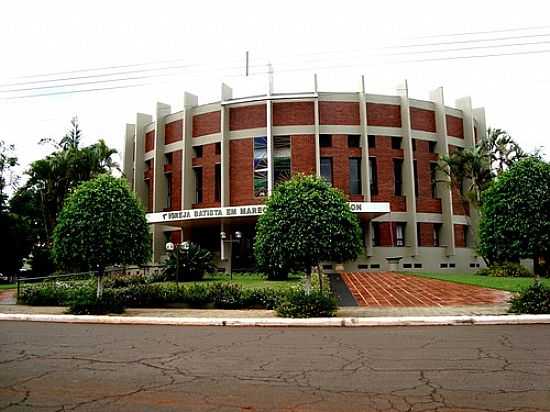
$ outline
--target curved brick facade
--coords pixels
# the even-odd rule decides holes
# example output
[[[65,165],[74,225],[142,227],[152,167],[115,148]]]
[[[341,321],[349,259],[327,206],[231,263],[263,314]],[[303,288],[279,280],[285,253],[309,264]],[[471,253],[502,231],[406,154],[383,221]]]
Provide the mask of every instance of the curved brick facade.
[[[473,116],[471,107],[448,108],[437,101],[419,101],[400,96],[386,96],[352,93],[326,94],[325,93],[230,100],[200,106],[192,104],[182,112],[168,113],[164,105],[158,106],[156,120],[126,136],[126,143],[134,149],[125,151],[125,172],[149,213],[262,204],[271,186],[265,182],[299,173],[323,175],[344,192],[350,201],[388,202],[392,213],[362,222],[365,234],[365,257],[346,265],[352,269],[384,269],[388,266],[385,257],[402,256],[402,269],[449,269],[472,270],[480,264],[472,249],[476,215],[462,199],[458,191],[441,182],[442,177],[435,167],[439,156],[474,143],[479,130],[484,130],[484,117]],[[197,238],[215,249],[217,240],[203,240],[204,231],[213,230],[213,238],[227,222],[216,221],[213,228],[198,221],[192,224],[173,224],[167,235],[155,226],[156,258],[163,238]],[[267,160],[267,173],[258,168],[265,153],[259,143],[263,135],[273,147],[273,157]]]

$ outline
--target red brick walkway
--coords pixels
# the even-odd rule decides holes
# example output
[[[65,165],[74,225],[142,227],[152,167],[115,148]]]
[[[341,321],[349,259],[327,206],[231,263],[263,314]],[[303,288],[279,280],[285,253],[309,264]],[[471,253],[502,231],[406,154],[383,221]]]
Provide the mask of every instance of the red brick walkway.
[[[360,306],[401,306],[405,307],[420,306],[456,306],[505,303],[512,296],[509,292],[453,283],[432,279],[404,275],[391,272],[348,272],[342,274],[342,278],[355,299]]]

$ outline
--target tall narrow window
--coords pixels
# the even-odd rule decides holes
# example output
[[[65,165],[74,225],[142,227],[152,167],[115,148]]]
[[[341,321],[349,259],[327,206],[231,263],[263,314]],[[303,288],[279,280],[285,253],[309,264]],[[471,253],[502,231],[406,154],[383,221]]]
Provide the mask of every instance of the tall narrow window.
[[[283,181],[290,179],[291,175],[291,159],[290,136],[275,136],[273,142],[273,165],[274,183],[275,185]]]
[[[221,164],[216,164],[215,167],[215,201],[220,203],[221,199]]]
[[[392,136],[391,139],[391,143],[392,149],[400,149],[401,147],[401,142],[402,138],[399,136]]]
[[[438,223],[434,223],[436,224],[433,224],[433,246],[435,247],[439,247],[440,245],[440,236],[442,224]]]
[[[221,154],[221,142],[217,142],[216,144],[215,142],[215,154],[217,155]]]
[[[430,164],[430,170],[431,188],[431,192],[432,198],[437,198],[437,163],[433,162],[431,163]]]
[[[350,192],[352,195],[356,195],[361,194],[361,158],[349,158],[349,182]]]
[[[326,157],[321,157],[320,160],[320,171],[321,177],[327,181],[331,186],[332,184],[332,158]]]
[[[171,174],[167,174],[166,176],[165,174],[166,181],[166,185],[167,189],[166,194],[166,207],[167,209],[171,209],[172,205],[172,176]]]
[[[395,159],[393,160],[394,172],[394,194],[397,196],[402,196],[402,169],[403,159]]]
[[[378,222],[373,222],[372,225],[372,238],[371,236],[373,246],[380,246],[380,223]]]
[[[376,146],[376,136],[374,135],[368,135],[368,147],[371,148],[375,148]]]
[[[400,247],[406,246],[405,245],[405,225],[407,224],[403,223],[400,222],[395,224],[395,246]]]
[[[193,151],[194,157],[198,158],[202,158],[203,152],[203,146],[193,146]]]
[[[416,151],[416,139],[412,138],[412,147],[413,151]]]
[[[195,177],[195,203],[202,203],[203,197],[203,173],[202,167],[194,167],[193,169]]]
[[[254,183],[254,195],[257,197],[262,197],[267,195],[267,185],[268,166],[267,153],[267,137],[265,136],[254,138],[254,157],[253,161]]]
[[[430,154],[431,153],[435,153],[436,149],[437,142],[433,141],[429,141],[429,146],[428,146]]]
[[[348,135],[348,147],[351,148],[359,148],[360,146],[360,140],[361,136],[359,135]]]
[[[331,147],[332,145],[332,135],[326,134],[321,134],[319,137],[319,143],[320,147]]]
[[[376,157],[369,157],[369,175],[370,183],[369,181],[371,195],[376,195],[378,194],[378,190],[377,167]]]
[[[413,162],[414,186],[415,184],[415,196],[418,197],[419,193],[419,184],[418,173],[417,162],[415,159]]]

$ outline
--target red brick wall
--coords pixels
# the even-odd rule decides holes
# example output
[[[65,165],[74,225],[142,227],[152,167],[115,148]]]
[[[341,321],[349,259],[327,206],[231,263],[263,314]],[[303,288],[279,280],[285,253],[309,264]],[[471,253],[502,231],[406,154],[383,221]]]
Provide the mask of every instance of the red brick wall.
[[[220,207],[220,202],[215,200],[215,168],[217,163],[220,163],[220,155],[215,153],[216,143],[209,144],[203,145],[203,152],[201,158],[193,158],[192,163],[193,167],[198,166],[202,166],[203,187],[202,198],[202,202],[193,204],[194,208]]]
[[[447,129],[447,135],[460,138],[464,138],[463,121],[462,119],[454,116],[448,115],[446,115]]]
[[[262,203],[262,198],[257,198],[254,196],[253,183],[253,138],[248,139],[230,140],[230,205],[233,206],[239,205],[258,204]]]
[[[394,174],[393,158],[403,159],[403,149],[392,149],[391,144],[391,137],[387,136],[375,136],[376,144],[374,148],[369,148],[369,157],[376,157],[377,167],[378,195],[372,195],[372,201],[386,202],[390,202],[391,211],[406,211],[406,200],[404,196],[399,197],[394,195]]]
[[[438,159],[438,155],[434,153],[429,153],[429,142],[427,141],[416,139],[416,150],[414,153],[417,165],[418,181],[418,195],[416,199],[416,204],[417,212],[432,213],[441,213],[441,200],[439,199],[432,198],[431,173],[430,166],[431,162],[436,162]]]
[[[319,106],[320,124],[325,125],[360,125],[359,103],[353,102],[320,101]]]
[[[221,115],[219,110],[214,112],[205,113],[193,116],[192,131],[192,136],[196,137],[220,132]]]
[[[296,125],[314,125],[314,106],[313,102],[289,102],[285,103],[273,103],[273,126]]]
[[[145,134],[145,151],[146,153],[150,151],[154,150],[155,144],[155,132],[154,130]]]
[[[401,127],[401,120],[400,105],[372,103],[367,103],[367,113],[368,125],[373,126],[396,127]]]
[[[465,235],[464,237],[466,227],[465,225],[457,224],[455,224],[453,228],[454,228],[455,244],[456,247],[466,247],[465,242]]]
[[[315,135],[294,135],[290,137],[291,139],[291,171],[293,175],[297,173],[310,174],[315,174],[316,169],[315,154]]]
[[[436,132],[435,119],[435,115],[434,111],[412,107],[410,108],[411,124],[411,128],[416,130],[420,130],[430,132]]]
[[[332,135],[332,147],[320,147],[320,153],[321,157],[328,157],[332,158],[332,168],[333,186],[339,188],[347,195],[350,200],[362,200],[362,195],[350,196],[349,177],[349,157],[361,157],[361,148],[348,148],[348,135]]]
[[[230,108],[230,120],[229,124],[230,130],[238,130],[262,127],[266,127],[266,105],[264,104],[240,107]]]
[[[433,235],[433,228],[434,224],[432,223],[418,223],[419,229],[419,245],[417,246],[428,247],[432,247],[434,242]]]
[[[171,167],[170,182],[172,189],[172,193],[171,206],[170,210],[180,210],[182,205],[181,204],[181,190],[182,188],[181,181],[182,150],[172,152],[172,160]]]
[[[183,124],[183,120],[179,120],[165,124],[165,140],[164,144],[170,144],[182,140]]]

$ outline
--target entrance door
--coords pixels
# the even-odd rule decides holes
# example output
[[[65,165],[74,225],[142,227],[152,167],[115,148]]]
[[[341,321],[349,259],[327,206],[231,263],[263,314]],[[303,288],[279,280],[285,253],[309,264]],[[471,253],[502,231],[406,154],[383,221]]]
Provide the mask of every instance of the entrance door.
[[[234,229],[239,230],[242,234],[241,242],[234,242],[232,245],[232,257],[231,255],[232,269],[235,272],[252,272],[256,271],[256,265],[254,257],[254,251],[253,251],[255,235],[255,225],[245,225]]]

